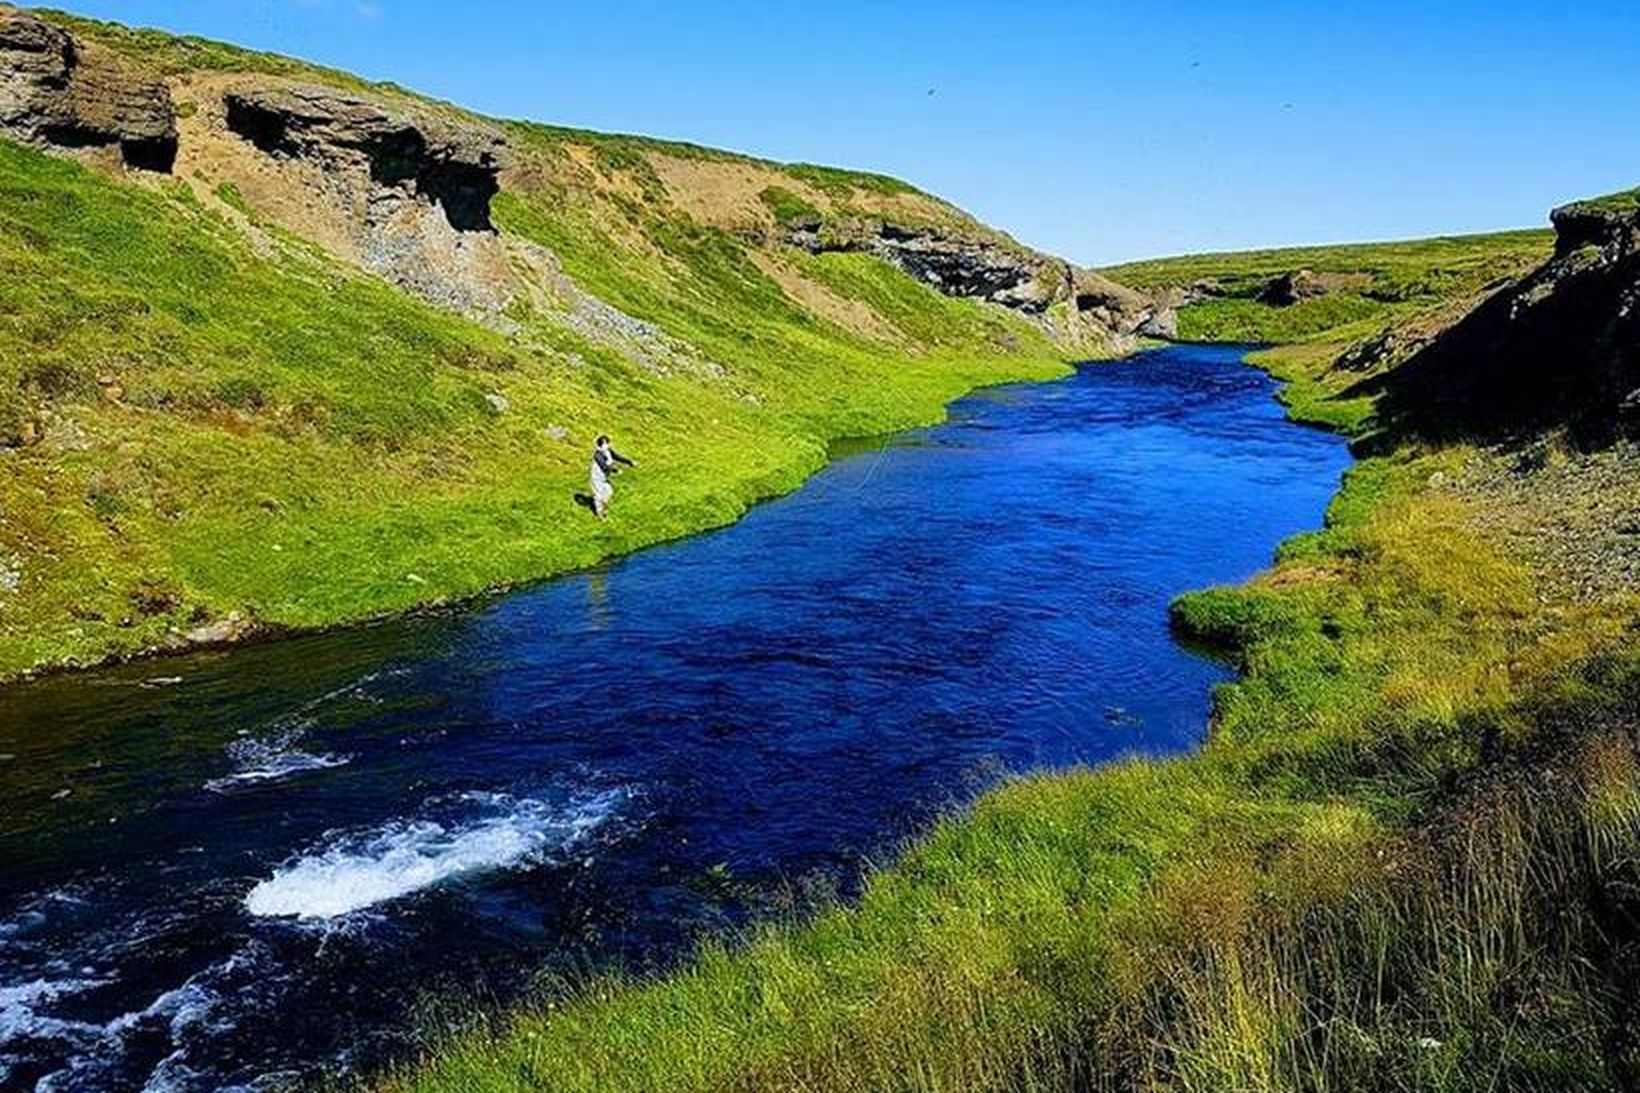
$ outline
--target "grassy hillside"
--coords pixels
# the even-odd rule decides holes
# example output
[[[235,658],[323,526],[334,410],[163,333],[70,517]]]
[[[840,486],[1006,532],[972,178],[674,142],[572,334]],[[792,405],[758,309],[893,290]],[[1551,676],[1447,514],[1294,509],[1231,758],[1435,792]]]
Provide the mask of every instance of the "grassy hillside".
[[[1405,241],[1291,248],[1185,256],[1137,262],[1104,270],[1107,275],[1147,290],[1165,293],[1178,302],[1178,335],[1181,339],[1269,345],[1251,359],[1287,383],[1280,397],[1298,419],[1347,431],[1368,431],[1375,399],[1343,396],[1383,359],[1432,336],[1471,310],[1484,296],[1534,268],[1553,253],[1554,231],[1547,229]],[[1272,286],[1295,275],[1312,276],[1313,294],[1290,302],[1272,302]],[[1361,359],[1338,368],[1340,357],[1356,347]]]
[[[804,166],[787,168],[694,147],[515,123],[506,128],[522,162],[494,206],[501,241],[528,286],[500,316],[465,316],[438,309],[360,269],[282,192],[247,175],[225,140],[186,108],[224,72],[260,72],[327,81],[411,101],[408,94],[235,48],[62,17],[76,31],[169,74],[186,120],[177,177],[112,176],[0,140],[0,677],[178,642],[187,634],[332,624],[529,580],[733,519],[755,500],[793,487],[822,462],[828,440],[935,421],[948,401],[979,384],[1062,374],[1067,352],[1038,327],[996,307],[943,297],[867,254],[807,254],[769,239],[774,214],[754,197],[775,181],[813,206],[932,223],[1001,238],[945,204],[881,176]],[[593,435],[610,431],[643,467],[623,478],[613,519],[601,524],[576,504]]]

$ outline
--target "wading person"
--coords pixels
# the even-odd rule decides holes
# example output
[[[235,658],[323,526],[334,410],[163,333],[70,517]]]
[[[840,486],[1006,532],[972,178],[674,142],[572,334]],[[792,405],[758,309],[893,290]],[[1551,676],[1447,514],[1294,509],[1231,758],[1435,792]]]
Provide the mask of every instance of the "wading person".
[[[607,517],[609,502],[614,492],[611,479],[619,470],[618,464],[636,468],[636,462],[614,451],[609,435],[600,435],[596,439],[589,470],[592,509],[600,519]]]

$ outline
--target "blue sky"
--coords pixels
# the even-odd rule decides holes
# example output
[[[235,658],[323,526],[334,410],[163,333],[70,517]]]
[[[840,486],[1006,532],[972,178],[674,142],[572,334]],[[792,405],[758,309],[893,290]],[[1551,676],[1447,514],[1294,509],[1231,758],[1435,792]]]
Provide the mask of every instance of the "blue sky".
[[[1640,82],[1640,5],[1630,0],[1393,0],[1347,5],[1307,3],[899,1],[627,3],[544,0],[56,0],[84,14],[200,34],[293,54],[415,88],[493,114],[684,139],[768,156],[874,169],[905,178],[948,198],[1032,244],[1090,265],[1184,251],[1426,235],[1538,224],[1556,202],[1640,184],[1640,142],[1632,138]]]

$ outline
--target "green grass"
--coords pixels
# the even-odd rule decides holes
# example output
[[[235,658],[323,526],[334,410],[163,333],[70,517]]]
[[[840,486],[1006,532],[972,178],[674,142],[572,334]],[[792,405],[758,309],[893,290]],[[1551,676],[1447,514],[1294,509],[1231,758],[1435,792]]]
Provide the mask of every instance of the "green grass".
[[[1575,202],[1569,206],[1570,210],[1608,215],[1627,215],[1640,212],[1640,188],[1633,189]]]
[[[823,218],[820,210],[788,189],[777,186],[770,186],[760,192],[760,199],[768,207],[778,223],[788,225],[803,222],[816,223]]]
[[[1545,229],[1396,242],[1304,247],[1185,256],[1136,262],[1105,269],[1104,274],[1134,287],[1184,289],[1202,282],[1214,282],[1218,296],[1181,308],[1178,334],[1183,340],[1283,344],[1321,341],[1350,342],[1423,310],[1473,296],[1487,285],[1517,274],[1546,259],[1552,250],[1553,233]],[[1257,299],[1273,278],[1304,269],[1348,279],[1344,285],[1328,295],[1280,308]]]
[[[802,163],[789,165],[785,171],[792,177],[808,183],[833,196],[847,197],[857,190],[887,196],[921,193],[914,187],[898,179],[875,173]]]
[[[1260,287],[1271,277],[1301,269],[1337,274],[1364,273],[1372,277],[1365,293],[1388,300],[1446,294],[1453,285],[1483,283],[1502,275],[1508,263],[1521,258],[1542,260],[1552,249],[1552,230],[1544,228],[1465,236],[1441,237],[1406,241],[1308,246],[1237,252],[1222,252],[1146,260],[1110,267],[1102,272],[1134,287],[1184,286],[1202,280],[1217,280],[1228,289]]]
[[[214,191],[215,196],[225,204],[244,215],[249,216],[253,215],[252,210],[235,184],[231,182],[223,182],[216,187]]]
[[[949,401],[979,384],[1064,374],[1054,348],[1024,323],[936,294],[873,259],[848,260],[849,274],[910,332],[902,345],[884,346],[833,326],[789,301],[749,258],[744,242],[660,207],[638,209],[641,244],[611,233],[618,214],[598,207],[554,208],[550,194],[504,195],[496,212],[506,230],[552,245],[580,285],[666,332],[708,368],[653,371],[580,335],[558,314],[528,315],[514,338],[421,304],[382,282],[342,268],[293,238],[260,255],[236,229],[203,207],[185,181],[148,191],[0,141],[0,439],[25,446],[0,449],[0,558],[18,562],[20,584],[0,601],[0,675],[145,648],[235,611],[267,627],[328,625],[525,581],[735,519],[754,500],[792,488],[822,463],[828,440],[936,421]],[[584,485],[586,444],[601,430],[616,434],[645,464],[623,480],[613,520],[594,524],[570,499]],[[500,417],[487,407],[490,393],[511,403]]]
[[[1299,343],[1282,345],[1249,353],[1248,360],[1284,383],[1278,396],[1293,420],[1330,429],[1351,436],[1360,436],[1368,432],[1373,420],[1375,406],[1372,397],[1350,395],[1347,390],[1355,378],[1329,368],[1342,347],[1337,342]]]
[[[286,77],[314,79],[359,90],[392,89],[391,84],[372,84],[348,73],[275,54],[260,52],[195,36],[177,35],[162,30],[130,27],[116,23],[93,19],[48,7],[23,9],[66,28],[83,39],[88,39],[140,63],[144,67],[169,76],[201,71],[253,72]],[[14,6],[0,3],[0,9]]]

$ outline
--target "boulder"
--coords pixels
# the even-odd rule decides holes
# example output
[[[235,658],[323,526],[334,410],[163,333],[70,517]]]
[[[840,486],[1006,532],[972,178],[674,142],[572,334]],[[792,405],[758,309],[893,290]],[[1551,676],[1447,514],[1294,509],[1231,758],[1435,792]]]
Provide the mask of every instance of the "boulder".
[[[1305,300],[1327,295],[1330,290],[1329,286],[1310,269],[1301,269],[1277,276],[1263,289],[1258,298],[1261,302],[1278,307],[1288,307]]]
[[[1172,341],[1178,339],[1178,323],[1176,310],[1170,308],[1154,310],[1138,327],[1136,332],[1143,337]]]
[[[143,74],[103,48],[77,42],[70,33],[22,12],[0,12],[0,133],[27,143],[59,149],[106,148],[116,150],[125,166],[169,173],[177,153],[176,115],[168,87],[159,79]]]

